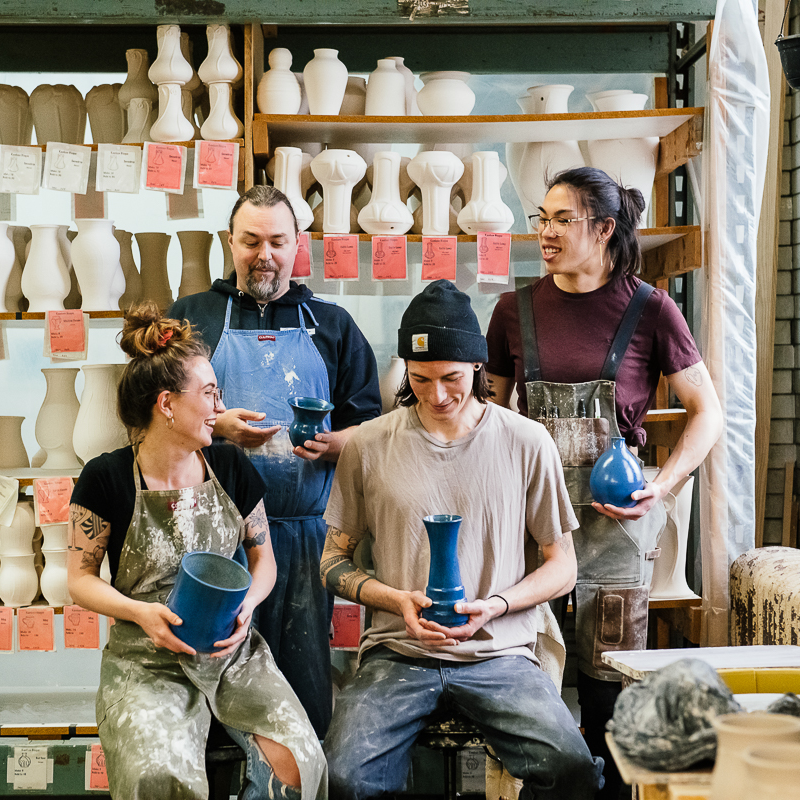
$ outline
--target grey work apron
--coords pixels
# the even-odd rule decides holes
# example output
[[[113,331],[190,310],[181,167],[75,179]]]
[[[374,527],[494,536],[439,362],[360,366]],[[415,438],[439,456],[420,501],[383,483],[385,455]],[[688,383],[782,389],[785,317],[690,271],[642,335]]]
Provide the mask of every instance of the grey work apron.
[[[657,543],[667,521],[663,503],[657,504],[640,520],[615,520],[599,513],[593,508],[589,480],[593,464],[610,443],[610,438],[620,436],[616,418],[615,377],[635,331],[645,304],[654,289],[643,282],[629,304],[611,346],[599,380],[570,384],[542,381],[533,313],[531,286],[517,291],[529,418],[537,419],[542,408],[549,416],[543,420],[559,448],[568,492],[579,524],[573,535],[578,567],[576,589],[576,631],[578,668],[589,676],[603,680],[619,680],[621,676],[602,662],[602,653],[611,650],[643,649],[646,643],[648,598]],[[587,412],[587,418],[578,418],[580,400]],[[560,415],[555,420],[550,413],[557,407]],[[593,418],[599,404],[600,419]]]
[[[228,727],[261,735],[285,746],[292,752],[300,770],[304,800],[327,797],[326,764],[312,726],[260,635],[252,629],[235,653],[221,659],[205,654],[190,656],[157,648],[138,624],[118,619],[112,628],[103,654],[96,706],[98,729],[106,758],[111,796],[123,800],[154,800],[165,797],[205,800],[208,796],[204,755],[211,714]],[[142,490],[138,464],[134,458],[135,506],[121,554],[115,589],[136,601],[164,603],[175,581],[182,556],[189,551],[211,551],[231,558],[244,535],[244,520],[206,462],[209,479],[198,485],[180,490],[156,491]]]

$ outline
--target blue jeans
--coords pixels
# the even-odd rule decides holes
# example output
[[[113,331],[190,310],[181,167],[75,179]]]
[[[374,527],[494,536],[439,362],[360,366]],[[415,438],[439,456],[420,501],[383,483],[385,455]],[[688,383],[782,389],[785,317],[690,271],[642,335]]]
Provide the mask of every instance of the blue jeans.
[[[354,676],[337,698],[333,717],[323,748],[329,765],[329,795],[332,800],[359,800],[402,790],[409,770],[412,745],[434,711],[459,712],[479,728],[510,774],[524,781],[522,800],[590,800],[602,785],[603,759],[593,759],[568,708],[563,702],[549,676],[523,656],[508,656],[476,662],[458,662],[404,657],[382,646],[368,652]]]

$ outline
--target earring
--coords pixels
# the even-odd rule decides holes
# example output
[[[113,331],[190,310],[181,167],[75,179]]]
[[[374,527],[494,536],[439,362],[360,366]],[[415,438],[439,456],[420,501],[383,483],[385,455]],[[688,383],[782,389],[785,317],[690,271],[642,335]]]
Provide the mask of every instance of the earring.
[[[474,364],[473,367],[476,372],[480,370],[481,366],[481,364]]]
[[[166,428],[171,431],[174,427],[174,416],[169,416],[166,422]]]

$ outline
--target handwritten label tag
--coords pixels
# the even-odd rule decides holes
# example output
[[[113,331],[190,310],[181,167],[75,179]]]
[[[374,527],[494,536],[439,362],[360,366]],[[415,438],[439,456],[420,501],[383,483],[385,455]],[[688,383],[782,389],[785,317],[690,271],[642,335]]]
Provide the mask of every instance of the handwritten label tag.
[[[52,478],[41,478],[33,480],[35,521],[38,526],[69,523],[69,503],[73,488],[72,478],[66,477],[54,477]]]
[[[0,652],[13,652],[13,622],[14,615],[12,607],[0,607]]]
[[[14,146],[4,145],[0,147],[0,192],[6,193],[38,195],[42,176],[42,153],[39,147]]]
[[[66,144],[55,142],[47,142],[46,149],[44,171],[42,185],[52,190],[66,191],[78,194],[85,194],[87,190],[92,148],[86,146]]]
[[[13,782],[13,791],[32,790],[44,791],[47,787],[48,767],[48,754],[47,747],[29,747],[23,746],[14,748],[13,765],[13,779],[6,782]]]
[[[97,168],[95,185],[97,192],[139,193],[141,174],[142,150],[137,146],[110,144],[98,144],[97,157]]]
[[[372,236],[372,280],[407,280],[407,263],[406,236]]]
[[[194,187],[201,188],[236,189],[238,171],[239,145],[233,142],[219,142],[198,140],[195,145],[195,156]]]
[[[108,790],[109,786],[107,773],[105,756],[101,744],[96,743],[91,745],[91,749],[87,761],[86,772],[87,770],[86,790]]]
[[[79,309],[73,310],[55,310],[46,312],[46,322],[47,336],[49,341],[50,355],[75,353],[82,354],[86,352],[86,327],[84,313]]]
[[[186,164],[186,146],[177,145],[147,142],[145,146],[145,169],[143,170],[146,189],[155,190],[178,194],[183,193]]]
[[[312,272],[312,264],[310,234],[302,231],[299,235],[297,252],[294,263],[291,278],[306,278],[311,276]]]
[[[77,605],[72,605],[63,607],[64,626],[65,648],[82,649],[99,649],[99,614],[85,609]]]
[[[358,249],[359,239],[358,235],[324,235],[323,240],[324,264],[324,280],[357,280],[359,271],[358,256]]]
[[[29,607],[17,609],[18,622],[18,645],[20,651],[54,651],[54,609],[50,607]]]
[[[454,282],[456,278],[457,264],[457,236],[444,236],[434,237],[422,236],[422,281],[428,281],[444,279]]]
[[[511,233],[498,233],[478,232],[477,237],[478,261],[478,268],[477,279],[478,283],[494,283],[507,284],[509,280]]]

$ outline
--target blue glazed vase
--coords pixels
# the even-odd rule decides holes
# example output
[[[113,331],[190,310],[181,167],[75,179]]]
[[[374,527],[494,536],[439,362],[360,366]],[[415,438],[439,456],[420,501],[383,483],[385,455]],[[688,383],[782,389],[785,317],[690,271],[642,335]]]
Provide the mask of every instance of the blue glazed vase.
[[[638,502],[631,499],[631,494],[644,488],[645,484],[644,476],[639,461],[628,449],[623,437],[613,437],[611,446],[602,454],[593,467],[590,477],[590,490],[595,501],[603,505],[609,504],[622,508],[632,508]]]
[[[455,627],[466,624],[469,620],[469,615],[455,613],[454,604],[467,600],[461,580],[457,551],[458,534],[462,518],[455,515],[443,514],[427,516],[423,518],[430,545],[430,563],[429,580],[425,594],[433,601],[431,606],[422,610],[421,617],[447,627]]]
[[[287,401],[292,408],[294,416],[293,421],[288,430],[289,439],[294,447],[302,446],[305,441],[314,439],[315,435],[324,431],[323,420],[333,410],[334,405],[324,400],[308,397],[292,397]]]

